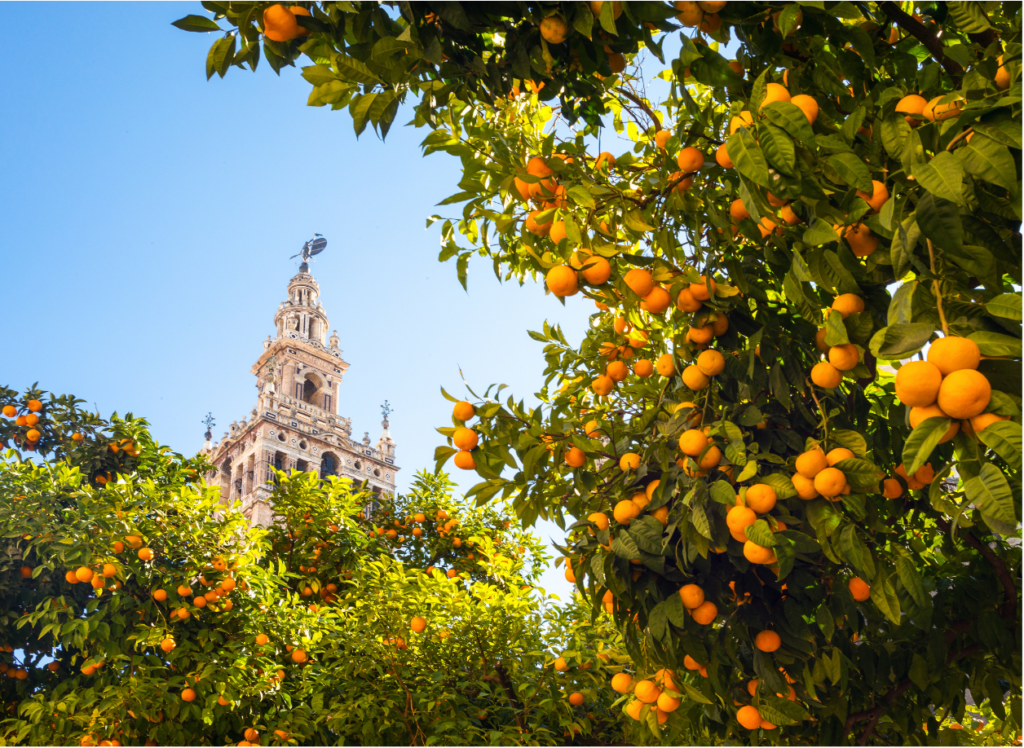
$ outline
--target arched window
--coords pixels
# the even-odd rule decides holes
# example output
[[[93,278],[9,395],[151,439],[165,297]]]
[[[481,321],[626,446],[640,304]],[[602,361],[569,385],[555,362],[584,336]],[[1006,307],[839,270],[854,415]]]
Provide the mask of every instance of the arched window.
[[[338,462],[335,456],[331,453],[325,453],[321,459],[321,464],[320,475],[322,479],[325,479],[332,475],[337,475],[337,470]]]
[[[308,379],[303,384],[301,398],[304,402],[311,403],[316,392],[317,388],[313,382]]]

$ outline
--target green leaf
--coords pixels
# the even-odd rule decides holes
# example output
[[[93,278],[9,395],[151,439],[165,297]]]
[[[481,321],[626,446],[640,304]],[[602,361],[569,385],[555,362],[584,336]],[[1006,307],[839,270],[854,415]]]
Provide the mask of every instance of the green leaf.
[[[736,502],[736,493],[732,486],[727,481],[719,480],[712,484],[710,488],[710,495],[713,500],[728,507],[734,506]]]
[[[980,33],[992,27],[984,15],[983,7],[979,3],[957,0],[946,3],[949,16],[961,31],[969,34]]]
[[[684,681],[680,684],[682,685],[686,695],[689,699],[695,702],[708,705],[712,704],[712,701],[705,697],[703,693]]]
[[[1007,293],[998,295],[985,304],[985,310],[992,316],[1018,321],[1022,321],[1022,296],[1018,294]]]
[[[791,32],[796,29],[802,15],[798,4],[791,3],[784,6],[778,20],[779,33],[785,38],[789,36]]]
[[[958,149],[957,154],[965,170],[973,176],[1001,187],[1013,194],[1018,192],[1017,172],[1013,157],[1007,147],[989,138],[980,136],[972,139],[971,144],[964,148]]]
[[[1016,525],[1018,521],[1014,509],[1015,499],[1005,476],[994,464],[984,463],[978,475],[965,480],[964,487],[968,500],[979,508],[985,517],[990,517],[1006,525]]]
[[[982,355],[990,357],[1005,357],[1020,358],[1022,354],[1022,341],[1018,338],[994,332],[980,331],[969,334],[968,338],[972,340],[978,345]]]
[[[911,268],[913,252],[921,232],[914,214],[902,221],[895,232],[892,240],[890,256],[892,261],[894,275],[896,280],[902,279]]]
[[[779,127],[763,122],[759,128],[760,137],[760,144],[769,163],[782,173],[791,176],[796,176],[795,148],[789,135]]]
[[[904,115],[894,113],[882,121],[880,130],[883,146],[892,158],[899,158],[905,147],[907,137],[911,131],[911,126],[904,120]]]
[[[774,102],[764,107],[760,111],[770,122],[780,127],[797,140],[807,144],[813,144],[815,136],[808,120],[800,108],[790,102]],[[732,152],[731,146],[728,150],[731,156]]]
[[[835,622],[833,614],[825,602],[822,602],[818,607],[815,613],[815,619],[818,626],[827,640],[831,640],[835,630]]]
[[[737,171],[758,185],[769,188],[771,184],[768,168],[764,155],[754,140],[753,136],[747,128],[741,127],[728,140],[727,149]]]
[[[913,655],[911,665],[909,669],[908,675],[911,681],[921,690],[927,690],[929,683],[928,668],[924,657],[920,654],[915,652]]]
[[[1020,471],[1022,466],[1022,428],[1020,423],[1009,421],[1000,421],[991,424],[976,434],[978,438],[1007,463],[1010,468],[1016,471]]]
[[[772,487],[776,491],[777,499],[782,500],[797,496],[796,490],[791,480],[787,475],[778,473],[766,476],[760,479],[760,482],[764,483]]]
[[[333,62],[338,68],[340,75],[346,79],[359,84],[368,85],[372,85],[381,82],[379,78],[362,62],[356,59],[340,53],[335,53],[332,57]],[[455,5],[455,3],[444,3],[447,5]]]
[[[883,571],[880,567],[878,575],[870,584],[870,595],[871,599],[882,613],[894,624],[898,626],[901,622],[901,611],[899,601],[888,575],[884,575]]]
[[[963,199],[961,191],[963,180],[963,166],[957,157],[943,150],[929,161],[915,164],[912,171],[914,177],[919,184],[935,196],[959,205],[963,205]]]
[[[876,489],[881,479],[877,475],[882,471],[872,462],[866,459],[857,458],[841,460],[835,466],[844,473],[848,482],[853,489],[860,490]]]
[[[764,547],[775,547],[777,542],[767,521],[762,519],[747,527],[745,531],[747,538],[755,543]]]
[[[647,223],[642,212],[638,208],[628,212],[624,217],[624,223],[626,227],[633,231],[641,234],[652,231],[656,228]]]
[[[868,448],[867,442],[863,435],[856,431],[845,429],[838,429],[832,433],[832,438],[842,446],[847,448],[854,452],[858,457],[863,457],[867,454]]]
[[[839,235],[832,225],[816,216],[814,220],[804,232],[802,236],[802,241],[806,244],[812,246],[819,246],[831,242],[839,241]]]
[[[574,185],[566,192],[572,201],[584,208],[594,208],[596,204],[594,197],[583,185]]]
[[[218,24],[211,19],[201,16],[191,14],[171,23],[172,25],[184,31],[204,33],[212,31],[222,31]]]
[[[881,329],[873,335],[869,343],[869,347],[872,353],[878,358],[889,360],[895,360],[909,357],[920,350],[928,341],[934,332],[934,325],[930,323],[911,323],[891,325]]]
[[[921,199],[918,204],[915,216],[922,235],[933,242],[938,247],[955,251],[962,247],[963,239],[963,227],[959,212],[955,205],[949,201],[938,198],[927,192]]]
[[[905,470],[908,475],[912,475],[926,463],[940,440],[950,428],[952,422],[950,418],[934,417],[927,419],[916,427],[911,433],[904,444],[902,458]]]
[[[844,345],[850,343],[842,315],[838,314],[830,314],[826,321],[825,326],[826,332],[825,339],[825,343],[830,346]]]
[[[914,601],[921,609],[929,609],[932,605],[932,599],[925,589],[922,577],[915,564],[913,559],[907,551],[897,546],[896,551],[895,563],[898,577],[903,586]]]
[[[870,171],[867,166],[859,157],[852,153],[840,153],[830,156],[826,162],[833,168],[844,182],[852,187],[870,194],[873,188]]]
[[[622,529],[616,535],[612,543],[612,552],[621,558],[632,560],[638,559],[642,556],[638,547],[628,531]]]

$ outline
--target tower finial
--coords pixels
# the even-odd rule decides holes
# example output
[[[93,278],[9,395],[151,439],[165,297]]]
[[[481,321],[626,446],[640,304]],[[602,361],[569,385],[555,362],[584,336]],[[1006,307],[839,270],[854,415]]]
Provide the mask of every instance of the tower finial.
[[[382,424],[385,429],[389,427],[389,416],[393,409],[389,404],[387,399],[381,407],[383,419],[383,423]]]
[[[215,420],[211,412],[208,412],[204,419],[200,422],[206,426],[205,438],[207,442],[212,440],[212,429],[215,425]]]
[[[321,234],[315,232],[314,238],[306,242],[298,254],[294,255],[290,258],[301,257],[302,261],[299,268],[300,272],[306,273],[309,269],[308,262],[316,255],[323,251],[327,244],[327,240],[323,238]]]

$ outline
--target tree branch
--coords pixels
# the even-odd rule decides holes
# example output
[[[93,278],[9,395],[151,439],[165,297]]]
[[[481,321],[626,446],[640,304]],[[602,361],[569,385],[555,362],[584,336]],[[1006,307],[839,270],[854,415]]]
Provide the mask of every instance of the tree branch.
[[[627,98],[638,106],[651,118],[655,132],[661,129],[660,122],[655,113],[647,103],[624,88],[619,86],[616,91]]]
[[[969,532],[965,532],[962,536],[967,544],[976,550],[992,565],[1004,591],[1005,598],[1000,615],[1005,620],[1012,621],[1016,615],[1016,600],[1018,592],[1011,574],[1002,559],[997,556],[985,543],[979,540]],[[944,520],[940,519],[937,524],[942,531],[948,533],[951,528],[950,524]]]
[[[879,3],[879,7],[885,14],[888,19],[918,39],[928,50],[934,58],[954,80],[954,82],[958,85],[964,73],[963,68],[955,61],[945,55],[944,47],[939,38],[932,33],[919,21],[901,9],[899,3],[888,0]]]

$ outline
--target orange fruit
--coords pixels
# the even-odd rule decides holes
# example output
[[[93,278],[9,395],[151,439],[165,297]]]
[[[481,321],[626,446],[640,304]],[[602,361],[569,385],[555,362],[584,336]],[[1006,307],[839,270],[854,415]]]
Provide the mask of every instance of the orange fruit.
[[[730,119],[729,132],[730,135],[734,134],[738,129],[753,126],[753,115],[748,111],[741,111],[738,115],[734,116]]]
[[[750,540],[746,540],[743,545],[743,555],[751,564],[768,565],[776,562],[776,558],[774,551],[770,548],[759,545]]]
[[[479,439],[477,433],[471,429],[463,427],[459,427],[453,434],[452,439],[455,446],[461,450],[471,450],[477,447]]]
[[[845,448],[835,448],[827,453],[826,458],[828,466],[832,467],[844,460],[851,459],[855,459],[856,455],[850,450]]]
[[[17,409],[12,405],[5,405],[2,411],[4,416],[11,418],[16,417],[17,413]]]
[[[679,437],[679,447],[683,454],[693,457],[699,456],[707,446],[708,440],[705,434],[700,429],[688,429]]]
[[[607,375],[600,375],[593,380],[591,384],[591,388],[597,396],[605,396],[611,393],[614,389],[615,382]]]
[[[690,146],[681,150],[677,158],[677,163],[681,171],[687,174],[693,173],[699,170],[704,164],[704,155],[700,150],[692,146]]]
[[[927,361],[910,361],[902,366],[897,372],[895,382],[896,395],[903,404],[912,407],[924,407],[932,405],[936,402],[942,381],[942,373],[935,364]]]
[[[197,695],[193,689],[189,688],[185,688],[180,694],[183,701],[187,702],[191,702],[195,700]]]
[[[667,142],[671,139],[672,133],[670,130],[662,129],[655,134],[655,143],[657,148],[665,151]]]
[[[936,417],[947,418],[952,417],[941,409],[937,403],[933,405],[921,407],[912,407],[909,416],[910,428],[915,428],[921,423],[927,419]],[[947,431],[940,440],[939,443],[944,443],[952,439],[960,429],[960,423],[954,420]]]
[[[692,610],[692,617],[694,621],[700,625],[708,625],[713,622],[717,615],[717,606],[710,601],[705,601]]]
[[[271,40],[279,42],[286,42],[303,34],[306,30],[299,27],[296,21],[296,16],[281,4],[275,4],[264,10],[263,17],[264,35]]]
[[[672,304],[671,298],[667,290],[660,286],[655,286],[648,295],[644,297],[640,307],[652,314],[660,314],[666,311]]]
[[[866,191],[857,190],[856,195],[866,201],[872,209],[872,213],[878,213],[889,199],[889,193],[884,183],[876,180],[872,180],[872,191],[870,196]]]
[[[34,399],[30,399],[27,403],[27,409],[31,412],[35,413],[40,411],[43,407],[41,401]]]
[[[904,120],[913,127],[919,126],[924,120],[920,117],[915,117],[910,115],[923,115],[924,110],[928,103],[922,96],[915,94],[910,94],[900,99],[896,106],[895,113],[905,114]]]
[[[79,582],[87,583],[91,581],[94,575],[93,570],[86,566],[82,566],[74,571],[75,576]]]
[[[843,235],[855,256],[861,258],[865,258],[873,254],[877,249],[879,245],[879,237],[874,234],[866,224],[858,223],[847,228],[843,233]]]
[[[653,375],[655,371],[655,368],[651,361],[645,358],[643,358],[636,361],[634,365],[634,373],[641,378],[647,378]]]
[[[629,370],[625,363],[621,361],[614,361],[607,364],[606,367],[605,375],[614,382],[620,382],[625,380],[629,374]]]
[[[842,373],[834,364],[827,362],[820,362],[813,367],[811,371],[811,379],[814,384],[825,389],[833,389],[839,386],[842,381]]]
[[[617,502],[613,510],[613,518],[620,524],[629,526],[631,520],[640,514],[640,508],[632,501],[628,499]]]
[[[570,694],[568,699],[570,704],[574,706],[579,706],[583,705],[585,699],[583,694],[579,692],[575,692]]]
[[[633,687],[633,677],[627,673],[618,673],[611,678],[611,686],[613,690],[621,694],[629,693]]]
[[[725,366],[725,360],[723,356],[719,351],[713,350],[705,350],[697,358],[696,365],[701,372],[707,376],[715,376],[723,371]]]
[[[760,106],[761,109],[770,104],[776,102],[788,102],[792,99],[787,88],[779,83],[770,82],[767,83],[765,96]]]
[[[690,609],[694,609],[700,606],[704,601],[705,597],[702,588],[695,584],[688,584],[679,589],[679,594],[685,608]],[[679,691],[675,687],[670,690]]]
[[[138,550],[137,554],[139,559],[143,561],[152,561],[154,557],[154,553],[153,550],[147,547],[145,547]]]
[[[746,494],[746,503],[748,508],[759,514],[764,514],[770,511],[776,505],[777,497],[775,490],[770,486],[766,484],[755,484],[747,489]]]
[[[941,121],[952,118],[957,116],[964,103],[962,99],[958,98],[942,103],[945,95],[932,98],[926,105],[922,113],[928,121]]]
[[[620,469],[625,472],[626,471],[635,470],[639,468],[640,464],[640,458],[638,454],[634,453],[626,453],[620,458],[619,463]]]
[[[807,477],[800,473],[797,473],[792,476],[791,480],[799,498],[803,500],[811,500],[819,496],[818,492],[814,487],[813,479]]]
[[[749,730],[757,730],[761,725],[762,720],[757,708],[751,705],[741,706],[737,713],[737,719],[741,726]]]
[[[654,289],[654,281],[650,272],[645,269],[639,268],[633,268],[626,273],[623,279],[627,286],[635,293],[642,298],[647,296]]]
[[[832,467],[827,467],[818,473],[814,479],[814,488],[823,496],[827,498],[833,498],[839,496],[843,491],[847,484],[845,476],[838,468]]]
[[[711,296],[716,290],[717,287],[714,279],[711,279],[709,284],[707,277],[702,275],[699,282],[690,284],[689,289],[692,296],[695,300],[702,301],[710,300]],[[710,285],[710,291],[708,287]]]
[[[1008,416],[1001,416],[991,413],[984,413],[970,418],[970,425],[976,433],[980,433],[986,428],[994,423],[1001,421],[1009,420]]]
[[[734,163],[729,156],[726,145],[724,143],[717,148],[715,156],[716,161],[723,169],[730,169],[734,168]]]
[[[539,210],[534,210],[529,213],[524,223],[525,229],[536,236],[546,236],[550,233],[552,226],[550,216],[547,221],[542,223],[537,220],[540,215],[545,211]]]
[[[161,650],[166,653],[170,653],[176,646],[176,644],[173,639],[167,638],[161,641],[160,646]]]
[[[291,652],[291,659],[296,663],[300,664],[306,662],[308,658],[307,653],[303,649],[297,648]]]
[[[903,495],[903,489],[899,481],[893,478],[886,478],[883,482],[883,494],[886,499],[896,499]]]
[[[676,304],[677,308],[683,311],[692,313],[700,310],[703,305],[701,301],[695,299],[689,288],[683,288],[677,296]]]
[[[660,714],[663,713],[668,714],[678,709],[681,704],[681,699],[672,697],[668,694],[663,692],[659,697],[656,703],[659,711],[659,723],[660,721]]]
[[[564,297],[575,295],[578,290],[578,281],[576,272],[570,267],[566,265],[556,265],[549,270],[546,276],[547,285],[549,289],[555,296]]]
[[[862,298],[854,294],[849,293],[843,294],[836,297],[831,307],[834,311],[838,311],[842,316],[845,320],[850,314],[863,312],[865,309],[865,304]]]
[[[41,437],[41,433],[39,430],[32,428],[27,431],[25,436],[28,441],[33,443],[39,441]]]
[[[760,651],[768,653],[777,651],[782,646],[781,638],[777,632],[766,630],[758,633],[755,637],[755,645]]]
[[[753,525],[757,519],[756,513],[751,509],[745,506],[737,505],[730,508],[727,514],[727,525],[730,530],[737,533],[744,533],[746,527]]]
[[[870,596],[870,586],[864,580],[856,576],[850,579],[848,583],[848,587],[854,599],[859,602],[866,601]]]
[[[596,525],[599,531],[607,530],[609,526],[609,519],[604,513],[596,512],[588,516],[588,521]]]
[[[559,16],[555,15],[544,18],[541,22],[540,27],[540,32],[545,41],[550,44],[560,44],[564,42],[567,36],[568,29],[564,20]]]
[[[471,419],[475,416],[475,407],[467,401],[460,401],[453,407],[453,417],[457,420],[465,422]]]
[[[584,452],[577,447],[573,446],[566,453],[564,458],[567,465],[574,468],[582,467],[586,461],[586,456]]]
[[[666,353],[659,357],[655,365],[655,369],[660,376],[667,377],[675,376],[676,371],[674,361],[672,354]]]
[[[940,387],[937,400],[938,407],[954,419],[970,419],[982,413],[988,407],[992,393],[992,388],[987,378],[981,373],[973,369],[959,369],[945,376]]]
[[[967,338],[946,336],[931,343],[927,356],[927,361],[937,367],[944,377],[956,371],[967,369],[977,369],[981,359],[980,350],[975,342]]]
[[[825,453],[818,449],[813,449],[798,456],[795,463],[796,469],[800,474],[808,478],[813,478],[820,472],[829,466]]]
[[[705,374],[695,365],[691,364],[684,369],[682,375],[683,382],[691,391],[699,391],[707,387],[711,379]]]
[[[796,105],[803,113],[811,126],[815,122],[819,112],[819,106],[817,102],[813,97],[803,94],[799,94],[790,98],[790,103]]]
[[[582,272],[585,280],[592,285],[601,285],[608,281],[611,275],[611,266],[606,258],[598,256],[592,256],[585,261]]]
[[[640,680],[635,685],[633,691],[635,697],[641,702],[648,704],[652,704],[656,702],[662,691],[652,680]]]

